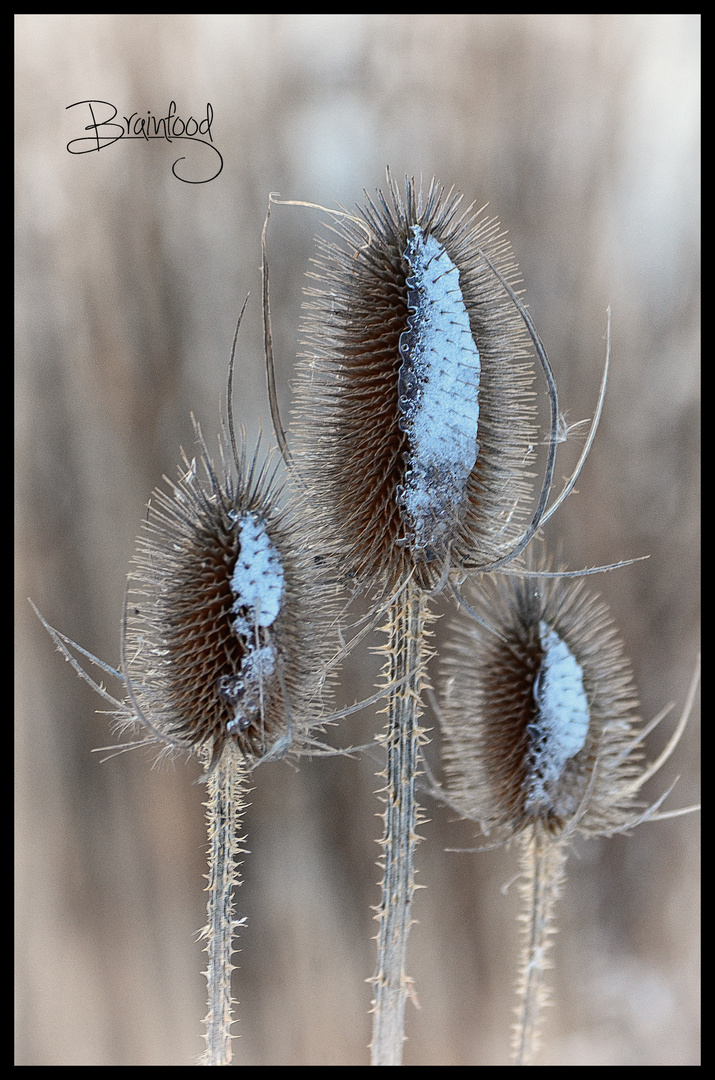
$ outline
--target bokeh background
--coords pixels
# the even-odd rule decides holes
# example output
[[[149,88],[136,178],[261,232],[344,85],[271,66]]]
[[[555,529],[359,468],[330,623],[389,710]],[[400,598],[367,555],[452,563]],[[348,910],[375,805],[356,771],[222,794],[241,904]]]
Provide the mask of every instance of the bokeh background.
[[[549,525],[549,539],[572,568],[646,554],[650,559],[591,581],[611,606],[634,664],[645,718],[686,696],[699,648],[699,20],[697,16],[36,16],[16,21],[16,704],[16,1063],[31,1065],[191,1064],[200,1052],[205,986],[196,932],[204,923],[205,839],[197,765],[179,761],[152,769],[153,757],[140,750],[105,761],[91,750],[114,741],[100,702],[55,651],[27,603],[30,595],[50,622],[116,666],[125,576],[149,494],[165,475],[176,477],[179,444],[192,448],[191,410],[214,441],[235,319],[247,292],[252,292],[240,340],[236,410],[254,440],[260,417],[269,432],[261,343],[260,238],[269,193],[349,209],[384,183],[385,169],[455,185],[507,228],[524,277],[526,300],[551,357],[569,424],[591,416],[602,371],[607,306],[613,310],[612,372],[600,432],[576,492]],[[234,978],[240,1018],[235,1064],[367,1064],[379,823],[374,761],[364,759],[269,764],[258,771],[246,820],[248,855],[238,908],[248,919]],[[693,1065],[699,1062],[699,819],[692,815],[639,828],[632,836],[580,844],[571,860],[554,952],[553,995],[540,1060],[543,1064]],[[420,1008],[408,1004],[405,1064],[507,1064],[517,943],[514,851],[454,855],[444,848],[471,846],[472,832],[427,798],[409,960]],[[68,105],[87,99],[112,101],[122,113],[201,114],[210,100],[224,170],[212,183],[189,186],[171,175],[176,147],[134,140],[79,157],[65,150],[85,122]],[[269,235],[273,313],[282,406],[288,411],[304,277],[322,216],[311,210],[275,207]],[[681,746],[648,792],[654,797],[679,775],[671,807],[698,799],[698,703]],[[363,648],[345,665],[343,700],[370,694],[379,660]],[[370,738],[383,722],[371,710],[345,722],[336,737],[348,743]],[[580,450],[579,427],[557,466],[564,475]],[[651,756],[665,743],[667,723],[648,740]]]

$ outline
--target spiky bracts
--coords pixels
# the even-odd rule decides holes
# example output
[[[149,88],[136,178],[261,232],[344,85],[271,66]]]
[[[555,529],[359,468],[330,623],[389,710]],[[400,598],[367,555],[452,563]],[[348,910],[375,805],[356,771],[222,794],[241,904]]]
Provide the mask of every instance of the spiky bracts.
[[[630,666],[606,606],[577,579],[501,576],[484,581],[474,605],[495,632],[486,629],[463,611],[455,622],[453,641],[442,663],[446,690],[444,702],[445,763],[453,798],[488,833],[496,829],[506,837],[536,824],[556,836],[573,829],[592,834],[608,834],[623,828],[634,816],[633,800],[640,760],[638,704]]]
[[[196,750],[208,748],[211,762],[216,763],[227,741],[231,739],[249,766],[267,755],[298,744],[321,712],[319,699],[325,666],[331,656],[329,603],[314,574],[312,557],[301,540],[297,512],[281,510],[272,466],[237,455],[235,462],[221,439],[219,462],[214,464],[199,433],[198,462],[185,460],[180,481],[154,493],[130,576],[125,639],[125,672],[135,711],[157,737],[174,746]]]
[[[554,906],[562,888],[569,841],[573,834],[608,835],[634,826],[645,816],[634,800],[647,774],[642,765],[642,729],[630,666],[606,606],[586,589],[582,579],[537,577],[525,571],[525,577],[493,575],[480,585],[474,604],[484,626],[463,610],[455,623],[453,639],[442,665],[445,682],[443,721],[445,769],[454,803],[498,843],[516,836],[520,842],[523,943],[517,986],[519,1006],[512,1045],[515,1064],[534,1064],[547,992],[545,981],[550,943],[554,932]]]
[[[507,282],[519,273],[509,247],[496,222],[461,209],[461,196],[432,184],[425,195],[408,179],[404,201],[395,184],[360,209],[361,218],[336,217],[337,243],[321,242],[303,331],[308,350],[298,368],[294,427],[298,468],[310,491],[315,512],[333,537],[342,575],[357,586],[391,590],[412,573],[423,588],[435,588],[450,568],[485,567],[510,553],[531,514],[534,433],[533,378],[527,334],[512,301],[484,257],[485,253]]]

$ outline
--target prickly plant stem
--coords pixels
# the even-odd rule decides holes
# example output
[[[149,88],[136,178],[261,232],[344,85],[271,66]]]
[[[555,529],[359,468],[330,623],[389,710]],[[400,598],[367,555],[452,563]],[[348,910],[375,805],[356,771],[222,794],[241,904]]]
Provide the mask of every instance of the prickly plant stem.
[[[517,985],[519,999],[518,1018],[514,1029],[513,1058],[516,1065],[532,1065],[536,1055],[543,1009],[549,1003],[545,983],[545,973],[551,965],[546,956],[554,931],[554,908],[565,880],[566,845],[553,837],[538,824],[524,834],[521,851],[522,879],[521,887],[523,908],[519,917],[523,924],[524,936],[523,949]]]
[[[206,1028],[206,1049],[200,1060],[201,1065],[229,1065],[232,1058],[233,1001],[231,991],[232,960],[236,930],[243,923],[234,919],[234,890],[240,883],[239,867],[243,838],[239,838],[239,826],[245,804],[246,788],[245,772],[228,745],[207,780],[208,797],[206,803],[209,846],[208,851],[208,922],[200,934],[206,941],[208,964],[205,974],[208,986],[208,1011],[204,1021]]]
[[[406,945],[411,922],[411,906],[414,890],[414,850],[417,840],[418,807],[415,796],[415,781],[423,732],[419,724],[420,700],[427,649],[425,639],[426,603],[423,591],[410,581],[393,604],[388,629],[386,676],[392,689],[388,697],[387,752],[383,852],[384,872],[381,903],[378,912],[378,961],[373,1006],[372,1065],[401,1065],[404,1039],[404,1015],[406,998],[411,991],[410,981],[405,972]]]

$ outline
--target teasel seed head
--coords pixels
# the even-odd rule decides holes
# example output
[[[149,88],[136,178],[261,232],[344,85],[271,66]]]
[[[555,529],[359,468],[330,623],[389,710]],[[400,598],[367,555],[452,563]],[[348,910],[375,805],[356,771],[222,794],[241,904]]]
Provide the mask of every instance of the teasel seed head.
[[[631,668],[607,607],[584,587],[582,579],[525,576],[493,575],[481,582],[474,606],[496,633],[492,633],[462,611],[454,625],[454,636],[442,661],[445,684],[443,715],[445,767],[453,801],[487,833],[505,839],[533,825],[557,838],[574,831],[601,836],[621,831],[643,819],[635,799],[644,777],[641,728]]]
[[[195,750],[216,763],[228,741],[234,744],[250,767],[267,755],[298,745],[319,714],[324,668],[336,643],[329,644],[330,604],[301,541],[299,511],[282,509],[270,458],[259,465],[259,449],[248,464],[244,450],[238,453],[232,431],[231,446],[221,437],[219,462],[212,461],[197,425],[199,465],[185,458],[178,483],[154,492],[129,578],[122,663],[133,711],[159,739],[173,747]]]
[[[298,368],[294,416],[295,458],[321,522],[333,536],[344,575],[360,586],[391,590],[412,574],[426,590],[443,584],[450,570],[483,569],[510,555],[532,516],[535,431],[534,374],[527,335],[521,316],[500,279],[512,283],[519,271],[497,222],[462,209],[462,195],[439,188],[434,180],[425,194],[408,178],[404,200],[388,174],[389,190],[359,209],[360,218],[335,215],[336,242],[320,241],[303,330],[307,349]]]

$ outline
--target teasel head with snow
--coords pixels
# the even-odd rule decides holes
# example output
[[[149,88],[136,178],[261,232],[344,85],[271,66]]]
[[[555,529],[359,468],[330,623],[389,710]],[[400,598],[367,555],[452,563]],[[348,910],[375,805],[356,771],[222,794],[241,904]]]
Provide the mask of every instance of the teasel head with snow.
[[[644,766],[644,740],[655,724],[642,725],[631,666],[607,606],[584,584],[584,579],[550,574],[547,562],[522,573],[484,577],[469,596],[480,623],[463,609],[452,624],[452,634],[441,659],[444,692],[441,705],[445,766],[451,797],[468,817],[478,822],[485,835],[507,839],[536,824],[555,837],[574,834],[607,835],[622,832],[659,813],[662,799],[647,808],[637,802],[641,788],[666,759],[661,756],[656,768]],[[683,726],[678,725],[674,738],[679,738]]]
[[[322,711],[320,699],[326,667],[338,645],[329,643],[329,601],[313,570],[313,562],[301,543],[299,514],[281,507],[274,463],[228,451],[222,439],[218,462],[213,461],[199,432],[199,462],[184,460],[183,476],[167,491],[154,492],[129,581],[124,641],[124,670],[133,711],[155,735],[172,747],[190,749],[209,747],[212,761],[216,761],[227,743],[234,744],[249,767],[270,755],[299,745]]]
[[[243,923],[234,916],[234,894],[243,853],[241,823],[252,770],[262,762],[288,753],[323,749],[314,738],[324,720],[323,698],[329,693],[326,677],[338,654],[338,637],[331,596],[317,577],[315,554],[304,541],[304,506],[277,481],[278,458],[245,451],[245,438],[237,439],[231,408],[235,338],[228,381],[228,422],[220,434],[218,459],[212,458],[196,422],[198,453],[191,461],[183,452],[179,480],[153,492],[140,535],[126,593],[120,671],[109,666],[42,621],[55,642],[80,675],[108,702],[119,730],[139,735],[134,740],[106,749],[111,754],[147,745],[160,747],[160,754],[181,751],[199,756],[207,783],[208,867],[206,944],[208,995],[204,1065],[230,1064],[233,1008],[231,977],[236,929]],[[88,673],[87,664],[118,681],[118,697]]]
[[[554,437],[550,441],[541,499],[534,492],[537,436],[533,361],[529,346],[536,332],[511,287],[519,274],[510,247],[496,221],[462,208],[462,196],[432,183],[425,193],[408,178],[404,198],[388,174],[389,190],[359,209],[360,217],[334,214],[335,242],[320,241],[306,307],[304,338],[307,349],[297,370],[293,429],[295,461],[319,520],[331,535],[344,578],[357,586],[388,592],[411,576],[427,591],[442,587],[453,569],[457,581],[467,569],[488,570],[505,563],[522,550],[537,528],[552,475]],[[543,348],[536,347],[548,378],[553,429],[557,421],[556,392]]]
[[[317,575],[315,560],[302,541],[301,508],[294,498],[286,504],[274,454],[261,457],[260,444],[249,459],[242,439],[239,446],[230,420],[230,431],[220,435],[218,459],[213,459],[195,422],[198,454],[190,460],[184,453],[178,481],[152,493],[128,579],[123,624],[121,670],[117,671],[95,658],[43,621],[55,641],[82,676],[112,704],[118,730],[140,732],[140,740],[115,747],[117,752],[135,745],[158,744],[162,753],[177,751],[198,753],[211,770],[227,746],[236,751],[241,767],[249,771],[264,759],[307,748],[317,730],[331,684],[327,674],[339,651],[332,599]],[[119,681],[123,694],[119,699],[93,680],[71,654],[72,648]]]
[[[513,1043],[516,1064],[533,1064],[539,1038],[543,1005],[549,1001],[543,975],[550,964],[546,954],[554,931],[554,908],[565,880],[564,868],[570,844],[577,835],[608,836],[629,831],[644,822],[690,813],[693,807],[669,811],[661,809],[672,787],[650,803],[641,801],[642,787],[658,772],[677,745],[689,717],[700,673],[696,670],[687,703],[667,746],[653,763],[645,763],[645,739],[670,710],[642,725],[632,671],[607,606],[586,588],[583,578],[551,576],[548,563],[537,563],[530,550],[531,575],[491,575],[469,594],[480,623],[463,609],[453,624],[453,636],[442,657],[444,692],[440,710],[447,789],[446,801],[463,816],[477,823],[486,838],[482,847],[496,847],[515,838],[520,841],[523,945],[517,988],[520,1005]]]

